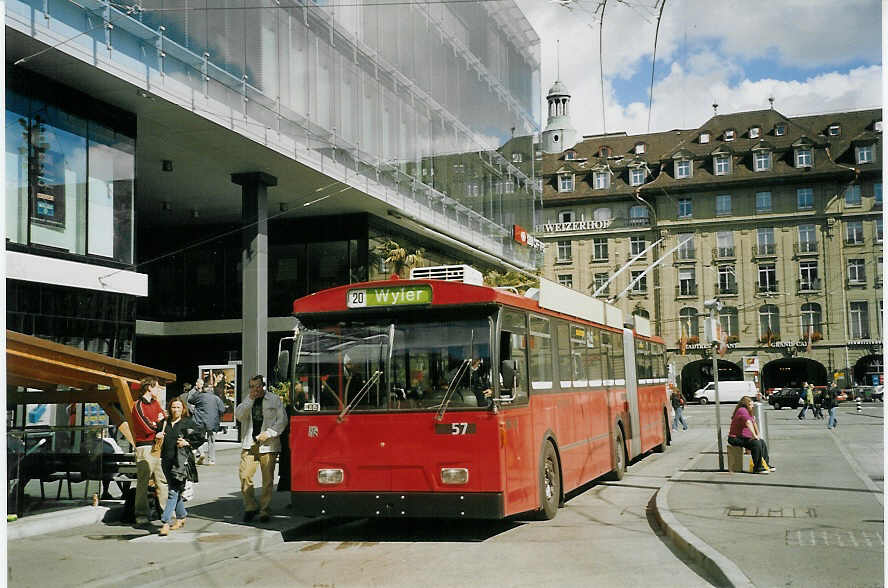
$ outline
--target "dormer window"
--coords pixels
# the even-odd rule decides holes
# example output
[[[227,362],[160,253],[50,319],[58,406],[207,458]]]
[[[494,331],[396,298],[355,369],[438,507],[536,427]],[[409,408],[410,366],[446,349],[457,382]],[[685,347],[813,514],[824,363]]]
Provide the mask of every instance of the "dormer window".
[[[565,160],[575,160],[576,158],[576,152],[571,150],[565,152],[564,157]]]
[[[729,129],[724,131],[724,140],[727,141],[733,141],[735,138],[735,131],[731,129]]]
[[[786,134],[786,125],[782,123],[777,123],[779,124],[775,125],[774,132],[775,136],[782,136]]]
[[[629,173],[630,186],[639,186],[645,183],[646,175],[646,170],[640,166],[635,168],[630,168]]]
[[[808,168],[812,166],[812,149],[809,147],[799,147],[795,149],[795,168]]]
[[[749,130],[749,138],[758,138],[760,135],[760,127],[751,127]]]
[[[831,136],[839,136],[841,132],[841,128],[839,124],[833,124],[828,127],[828,135]]]
[[[858,164],[870,163],[874,162],[874,147],[871,143],[870,145],[861,145],[855,147],[856,160]]]
[[[559,192],[574,192],[574,175],[565,173],[559,175]]]
[[[758,150],[753,153],[754,165],[754,171],[759,172],[771,170],[771,153],[767,150]]]
[[[675,177],[678,179],[683,179],[691,177],[692,173],[692,164],[691,160],[687,159],[681,159],[675,161],[674,168]]]
[[[593,173],[594,189],[606,189],[610,187],[610,173],[607,171],[598,171]]]
[[[606,146],[602,146],[599,150],[599,157],[604,158],[610,157],[612,153],[612,149]]]
[[[646,145],[640,142],[635,144],[634,151],[636,155],[640,155],[645,153],[646,151]]]
[[[699,137],[699,143],[704,144],[706,144],[710,142],[710,134],[707,132],[703,133],[701,133]]]
[[[730,155],[724,154],[718,154],[713,156],[713,168],[716,176],[728,175],[731,173],[730,164]]]

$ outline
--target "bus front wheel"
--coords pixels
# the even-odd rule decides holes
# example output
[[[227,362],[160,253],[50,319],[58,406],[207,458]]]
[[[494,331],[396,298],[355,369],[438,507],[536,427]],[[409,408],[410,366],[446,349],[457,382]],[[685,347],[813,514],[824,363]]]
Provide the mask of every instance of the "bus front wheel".
[[[625,474],[626,464],[626,455],[622,430],[618,427],[614,436],[614,461],[615,467],[608,477],[612,480],[621,480]]]
[[[559,508],[561,491],[561,480],[560,469],[558,465],[558,460],[554,449],[551,443],[546,442],[540,470],[540,509],[539,514],[541,520],[549,520],[555,517]]]

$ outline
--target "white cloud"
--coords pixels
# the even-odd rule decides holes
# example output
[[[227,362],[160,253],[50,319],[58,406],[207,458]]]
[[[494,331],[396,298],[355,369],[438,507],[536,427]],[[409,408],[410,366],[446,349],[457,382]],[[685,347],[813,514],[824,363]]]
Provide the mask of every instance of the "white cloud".
[[[760,1],[722,0],[717,6],[702,0],[674,0],[666,4],[657,49],[657,73],[651,131],[695,126],[705,121],[712,112],[711,104],[716,100],[722,113],[768,107],[767,96],[774,95],[776,108],[788,116],[881,105],[880,28],[880,5],[878,0],[859,0],[836,2],[801,0]],[[577,6],[573,11],[543,0],[517,0],[541,38],[543,93],[555,79],[555,40],[560,38],[560,78],[572,92],[572,121],[581,135],[602,132],[601,89],[599,78],[598,25],[591,14],[598,0],[574,0]],[[605,95],[608,104],[606,130],[636,133],[647,131],[647,100],[638,100],[649,93],[649,61],[652,53],[655,19],[647,1],[608,2],[604,31]],[[635,74],[646,82],[636,84],[630,98],[616,94],[612,82],[623,80],[616,86],[624,89]]]

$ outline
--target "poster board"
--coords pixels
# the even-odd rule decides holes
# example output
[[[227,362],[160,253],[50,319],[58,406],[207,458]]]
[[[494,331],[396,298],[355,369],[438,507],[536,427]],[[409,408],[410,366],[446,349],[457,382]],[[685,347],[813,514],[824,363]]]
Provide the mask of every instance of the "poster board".
[[[198,376],[204,380],[204,386],[213,386],[216,395],[222,399],[225,409],[221,419],[222,431],[216,434],[216,440],[227,441],[239,441],[239,435],[237,425],[234,416],[234,408],[240,400],[239,396],[240,382],[240,362],[233,362],[226,364],[204,365],[198,366]]]

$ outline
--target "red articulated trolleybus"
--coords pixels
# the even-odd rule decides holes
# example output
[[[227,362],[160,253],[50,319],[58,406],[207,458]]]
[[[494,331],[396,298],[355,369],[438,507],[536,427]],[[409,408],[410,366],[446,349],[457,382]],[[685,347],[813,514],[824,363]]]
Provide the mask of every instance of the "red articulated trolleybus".
[[[296,324],[293,336],[282,339],[278,369],[289,380],[294,413],[290,420],[291,485],[293,513],[304,516],[498,518],[535,511],[540,518],[553,518],[566,493],[602,475],[620,479],[631,459],[648,451],[664,451],[669,440],[664,341],[650,335],[650,322],[636,316],[634,329],[625,327],[620,309],[543,279],[534,298],[480,285],[433,279],[396,280],[354,284],[325,290],[294,301]]]

